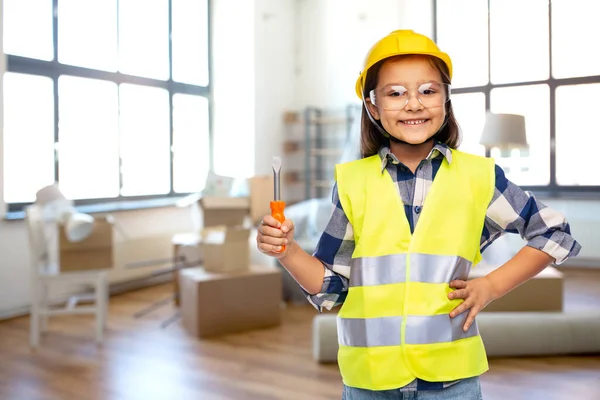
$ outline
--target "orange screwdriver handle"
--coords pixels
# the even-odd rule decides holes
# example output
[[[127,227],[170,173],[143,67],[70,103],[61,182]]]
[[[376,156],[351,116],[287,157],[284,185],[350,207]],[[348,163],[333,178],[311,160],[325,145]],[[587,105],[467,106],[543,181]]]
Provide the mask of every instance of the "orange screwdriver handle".
[[[270,203],[271,215],[273,217],[282,224],[285,220],[284,210],[285,208],[285,202],[283,201],[271,201]],[[287,246],[283,245],[282,244],[281,249],[279,252],[284,252]]]

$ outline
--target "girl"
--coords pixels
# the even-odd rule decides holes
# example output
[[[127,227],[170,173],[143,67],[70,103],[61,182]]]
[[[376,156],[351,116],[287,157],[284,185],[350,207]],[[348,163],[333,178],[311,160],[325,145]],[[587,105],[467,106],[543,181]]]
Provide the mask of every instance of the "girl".
[[[488,369],[486,353],[475,320],[476,315],[491,302],[536,275],[551,263],[559,264],[580,251],[580,245],[571,237],[569,227],[563,216],[545,206],[510,182],[492,159],[458,151],[459,133],[450,98],[452,62],[429,38],[411,31],[401,30],[391,33],[377,42],[367,54],[363,70],[356,83],[356,93],[363,102],[361,142],[361,159],[336,166],[333,196],[334,211],[313,255],[306,254],[294,241],[294,224],[288,219],[282,225],[267,214],[258,229],[257,244],[260,251],[277,258],[307,294],[308,301],[320,311],[342,305],[337,316],[339,350],[338,363],[344,383],[343,399],[482,399],[479,376]],[[467,281],[470,269],[480,261],[482,251],[505,232],[518,233],[528,242],[513,258],[487,276]]]

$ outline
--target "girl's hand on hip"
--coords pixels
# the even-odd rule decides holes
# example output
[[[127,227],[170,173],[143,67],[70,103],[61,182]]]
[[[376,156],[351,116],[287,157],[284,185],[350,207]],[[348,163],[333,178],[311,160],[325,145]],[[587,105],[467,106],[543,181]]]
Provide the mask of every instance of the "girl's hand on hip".
[[[495,300],[493,293],[493,285],[487,277],[482,277],[466,281],[462,280],[455,280],[450,283],[450,287],[456,289],[448,294],[448,299],[463,299],[465,300],[450,313],[450,317],[455,317],[461,314],[467,310],[470,310],[463,328],[466,332],[474,321],[477,314],[488,305],[491,301]]]

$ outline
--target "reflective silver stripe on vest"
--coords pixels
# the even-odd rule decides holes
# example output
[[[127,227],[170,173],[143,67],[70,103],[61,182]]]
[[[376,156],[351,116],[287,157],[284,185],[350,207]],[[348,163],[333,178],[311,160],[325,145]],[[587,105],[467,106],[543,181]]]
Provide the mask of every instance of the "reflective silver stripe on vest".
[[[405,335],[406,334],[405,344],[423,344],[449,342],[478,335],[478,330],[476,322],[473,323],[467,332],[463,331],[464,324],[468,315],[467,311],[453,318],[446,314],[430,316],[411,316],[407,318]]]
[[[358,258],[352,259],[350,278],[350,286],[373,286],[383,284],[388,284],[406,282],[406,254],[393,254],[383,256]]]
[[[420,254],[410,254],[410,277],[411,281],[431,283],[449,283],[455,279],[466,280],[468,276],[472,263],[469,261],[459,256],[449,256]]]
[[[340,345],[359,347],[394,346],[401,345],[401,332],[402,316],[371,318],[367,319],[357,318],[337,318],[338,341]],[[448,314],[429,316],[407,316],[405,344],[426,344],[450,342],[479,335],[476,322],[472,324],[467,333],[462,330],[469,311],[451,319]]]
[[[371,286],[406,282],[406,254],[395,254],[375,257],[352,258],[350,278],[350,286]],[[436,283],[448,283],[455,279],[467,280],[472,263],[464,258],[457,256],[447,256],[423,254],[410,254],[410,280],[415,282]]]
[[[359,318],[337,318],[338,341],[340,345],[360,347],[387,346],[399,346],[401,343],[401,333],[402,317],[386,317],[365,319]]]

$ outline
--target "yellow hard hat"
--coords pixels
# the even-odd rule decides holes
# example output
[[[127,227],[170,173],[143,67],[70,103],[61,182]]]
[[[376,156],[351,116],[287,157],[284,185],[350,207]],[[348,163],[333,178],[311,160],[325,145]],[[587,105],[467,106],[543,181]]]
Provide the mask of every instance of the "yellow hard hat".
[[[355,87],[356,92],[359,98],[362,99],[362,91],[367,72],[374,64],[386,58],[398,55],[406,55],[410,54],[429,55],[436,57],[442,60],[448,68],[450,78],[452,78],[452,63],[450,57],[439,49],[435,42],[426,36],[416,33],[411,30],[397,30],[392,32],[374,44],[365,57],[363,68],[357,81]]]

